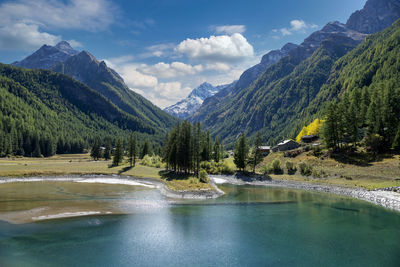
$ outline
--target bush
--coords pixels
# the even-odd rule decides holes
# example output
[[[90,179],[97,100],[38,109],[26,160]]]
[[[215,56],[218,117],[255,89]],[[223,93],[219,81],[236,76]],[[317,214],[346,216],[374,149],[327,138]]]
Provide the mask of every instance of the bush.
[[[286,164],[287,173],[290,174],[292,174],[296,173],[297,170],[293,162],[289,161],[287,161]]]
[[[281,167],[281,161],[279,159],[275,159],[272,163],[268,164],[264,167],[264,174],[282,174],[283,172],[282,168]]]
[[[145,166],[159,168],[163,167],[163,165],[161,157],[157,155],[153,155],[151,158],[149,155],[145,155],[142,160],[141,163],[141,164]]]
[[[383,142],[384,144],[384,138],[378,134],[369,134],[365,139],[365,145],[368,151],[375,153],[377,153],[382,152],[384,147]]]
[[[233,167],[228,164],[228,162],[224,161],[223,164],[222,173],[227,174],[234,174],[235,171]]]
[[[234,172],[234,168],[227,163],[229,162],[223,161],[218,162],[212,161],[210,162],[204,161],[200,163],[200,168],[205,170],[208,174],[223,174],[221,173],[229,174],[233,174]]]
[[[311,176],[312,174],[313,169],[312,166],[307,164],[303,162],[300,162],[298,165],[298,167],[300,171],[301,174],[305,176]]]
[[[199,178],[200,182],[204,183],[208,183],[209,181],[208,174],[206,170],[202,169],[199,172]]]
[[[283,172],[281,166],[281,161],[279,159],[275,159],[272,163],[272,167],[274,174],[282,174]]]
[[[264,166],[264,170],[263,171],[264,175],[272,174],[273,173],[273,169],[272,164],[268,164]]]

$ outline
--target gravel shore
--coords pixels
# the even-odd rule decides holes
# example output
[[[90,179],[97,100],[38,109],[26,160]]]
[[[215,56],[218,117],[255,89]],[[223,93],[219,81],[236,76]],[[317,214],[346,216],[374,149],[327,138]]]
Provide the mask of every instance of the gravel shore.
[[[349,188],[331,185],[323,185],[299,182],[292,181],[272,180],[258,180],[254,178],[245,176],[235,175],[228,176],[224,175],[209,175],[210,178],[214,183],[219,184],[226,183],[238,185],[253,185],[299,189],[330,193],[340,195],[348,196],[369,202],[390,209],[400,212],[400,193],[392,191],[380,190],[369,191],[361,188]]]

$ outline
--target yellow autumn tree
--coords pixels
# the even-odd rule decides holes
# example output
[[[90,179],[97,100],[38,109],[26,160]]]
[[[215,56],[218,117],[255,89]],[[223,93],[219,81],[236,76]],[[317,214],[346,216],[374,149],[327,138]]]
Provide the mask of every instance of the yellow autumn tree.
[[[306,135],[319,135],[321,128],[324,122],[324,120],[321,120],[317,118],[313,122],[308,125],[303,127],[299,134],[297,135],[296,140],[298,142],[300,142],[302,137]]]

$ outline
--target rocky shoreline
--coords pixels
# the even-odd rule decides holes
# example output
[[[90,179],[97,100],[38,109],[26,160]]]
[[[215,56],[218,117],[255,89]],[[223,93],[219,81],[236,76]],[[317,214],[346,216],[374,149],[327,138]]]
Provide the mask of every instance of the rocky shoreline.
[[[366,201],[386,208],[400,212],[400,193],[383,189],[379,190],[370,191],[360,188],[350,188],[331,185],[325,185],[291,181],[277,180],[261,180],[256,177],[252,177],[237,175],[210,175],[210,180],[217,184],[221,184],[226,183],[238,185],[252,185],[274,187],[278,187],[295,189],[308,190],[329,193],[351,197]]]

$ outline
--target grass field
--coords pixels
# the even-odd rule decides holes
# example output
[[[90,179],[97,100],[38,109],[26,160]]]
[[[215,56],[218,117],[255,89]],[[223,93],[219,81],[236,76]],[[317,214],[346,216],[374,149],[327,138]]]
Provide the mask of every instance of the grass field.
[[[311,152],[306,152],[294,158],[288,158],[284,157],[283,153],[273,153],[264,158],[264,160],[258,167],[257,171],[262,174],[263,166],[271,162],[276,158],[280,159],[284,174],[278,175],[270,174],[271,178],[278,180],[288,180],[318,183],[322,183],[345,186],[353,186],[371,189],[396,186],[400,186],[400,180],[399,155],[386,155],[375,161],[363,161],[359,159],[337,159],[318,157],[313,156]],[[88,154],[76,154],[72,155],[58,155],[48,158],[0,158],[0,177],[16,176],[21,177],[55,175],[105,174],[119,174],[137,177],[139,178],[144,177],[157,179],[166,183],[168,187],[174,190],[196,190],[213,189],[209,184],[201,183],[196,177],[165,175],[164,169],[149,167],[138,164],[135,168],[131,168],[126,164],[115,167],[109,167],[112,161],[93,161]],[[312,168],[322,174],[320,178],[301,176],[298,171],[295,175],[288,175],[285,166],[285,161],[291,161],[296,165],[302,161],[314,167]],[[234,167],[233,158],[224,159],[230,166]]]
[[[260,167],[271,162],[277,158],[281,161],[281,165],[285,174],[281,175],[270,174],[271,178],[278,180],[286,180],[303,181],[317,183],[324,183],[345,186],[349,186],[362,187],[368,189],[372,189],[397,186],[400,186],[400,180],[399,155],[386,155],[374,161],[361,161],[357,162],[354,160],[346,159],[347,163],[343,160],[337,160],[332,158],[316,157],[312,155],[312,152],[306,152],[294,158],[290,158],[284,157],[283,153],[272,153],[266,157],[258,170],[260,173],[263,169]],[[298,170],[295,175],[288,175],[285,166],[286,161],[290,161],[297,165],[298,163],[303,162],[312,166],[314,170],[322,174],[320,178],[312,177],[305,177],[300,175]]]
[[[126,163],[116,167],[110,167],[112,162],[103,160],[97,161],[93,161],[88,154],[75,154],[71,155],[58,155],[48,158],[0,158],[0,177],[24,177],[39,176],[62,175],[104,174],[118,174],[132,176],[140,178],[152,178],[164,181],[169,188],[173,190],[201,190],[214,189],[208,184],[199,182],[198,178],[190,177],[186,177],[189,179],[169,179],[161,175],[164,170],[156,168],[144,166],[139,163],[134,168],[130,168]]]

